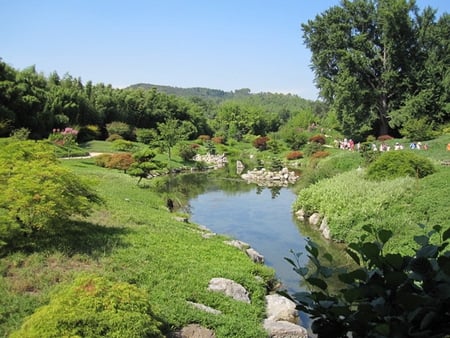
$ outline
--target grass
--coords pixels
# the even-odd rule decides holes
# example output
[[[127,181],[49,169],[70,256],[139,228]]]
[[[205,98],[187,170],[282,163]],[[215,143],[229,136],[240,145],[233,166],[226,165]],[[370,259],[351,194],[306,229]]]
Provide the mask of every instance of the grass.
[[[97,190],[106,202],[88,218],[72,220],[60,233],[44,234],[32,252],[17,252],[0,259],[0,272],[3,276],[0,282],[0,336],[7,336],[19,327],[26,315],[32,314],[39,306],[48,303],[53,291],[74,280],[77,275],[93,272],[114,281],[126,281],[147,291],[154,312],[163,322],[166,330],[183,326],[189,323],[199,323],[215,330],[217,337],[264,337],[262,323],[265,313],[264,297],[267,285],[273,281],[274,271],[266,266],[254,264],[244,253],[223,243],[226,237],[218,236],[205,239],[196,225],[180,222],[166,209],[164,198],[152,189],[141,188],[136,185],[136,179],[121,172],[97,167],[92,159],[62,160],[63,165],[70,168],[80,175],[88,177],[94,182]],[[207,291],[208,282],[213,276],[233,279],[248,289],[252,300],[251,304],[236,302],[223,295]],[[193,308],[187,301],[202,303],[222,311],[222,315],[214,316]],[[99,147],[92,147],[93,151],[98,151]]]

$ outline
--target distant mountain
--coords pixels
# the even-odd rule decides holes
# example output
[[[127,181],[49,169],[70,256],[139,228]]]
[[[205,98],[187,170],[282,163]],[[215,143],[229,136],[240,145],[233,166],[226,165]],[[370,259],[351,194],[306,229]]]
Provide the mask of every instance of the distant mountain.
[[[145,89],[150,89],[155,88],[157,91],[172,95],[187,97],[198,97],[208,99],[218,99],[222,100],[232,98],[235,96],[234,92],[227,92],[222,90],[205,88],[200,87],[186,88],[175,87],[163,85],[159,85],[146,83],[139,83],[127,87],[131,89],[136,89],[140,88]]]

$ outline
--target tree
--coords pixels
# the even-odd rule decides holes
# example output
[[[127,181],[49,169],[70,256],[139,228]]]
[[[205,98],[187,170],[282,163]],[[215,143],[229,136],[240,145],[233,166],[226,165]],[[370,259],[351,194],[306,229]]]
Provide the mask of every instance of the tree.
[[[326,254],[319,258],[319,252],[316,244],[309,239],[306,248],[311,264],[311,268],[301,266],[299,262],[300,253],[293,253],[293,259],[286,258],[311,290],[294,295],[299,309],[309,314],[313,318],[312,330],[319,337],[400,337],[447,337],[450,332],[450,252],[448,248],[450,236],[450,228],[445,230],[437,224],[432,230],[414,238],[418,246],[413,255],[404,255],[385,252],[384,247],[394,233],[387,230],[379,230],[374,234],[370,227],[365,227],[365,231],[372,233],[378,239],[374,242],[368,241],[363,236],[360,242],[350,244],[346,251],[358,266],[350,271],[345,268],[334,268],[331,255]],[[336,277],[344,286],[337,292],[331,292],[329,281],[336,283]],[[329,262],[323,264],[324,259]]]
[[[128,172],[131,176],[139,177],[137,184],[139,184],[143,178],[148,178],[151,176],[152,172],[161,168],[161,164],[155,160],[156,153],[149,148],[143,148],[133,153],[133,158],[134,162],[130,166]]]
[[[415,81],[423,82],[416,76],[424,67],[424,54],[448,45],[449,38],[442,33],[438,39],[428,41],[429,45],[418,39],[422,17],[418,13],[414,0],[360,0],[354,1],[342,0],[341,5],[332,7],[322,14],[302,25],[304,41],[312,53],[312,67],[315,73],[315,79],[321,95],[330,105],[331,111],[336,114],[342,130],[347,136],[359,139],[374,132],[379,135],[387,134],[391,131],[390,127],[399,127],[398,123],[389,124],[390,114],[404,106],[406,99],[417,96]],[[441,31],[448,29],[448,25],[442,24]],[[432,117],[435,110],[425,112]],[[442,70],[448,71],[448,62]],[[442,61],[443,56],[437,58]]]
[[[0,248],[7,244],[12,244],[12,240],[19,235],[24,235],[29,239],[33,234],[42,230],[50,230],[67,223],[72,215],[87,216],[95,203],[101,203],[101,200],[89,184],[73,174],[70,170],[61,166],[55,156],[51,146],[43,142],[21,141],[15,141],[8,144],[0,149],[0,200]]]
[[[196,128],[191,122],[187,121],[180,121],[175,119],[169,118],[163,123],[159,123],[157,127],[163,146],[167,149],[169,162],[169,166],[170,168],[171,157],[172,159],[171,151],[174,146],[180,141],[184,139],[189,139],[190,135],[196,132]]]

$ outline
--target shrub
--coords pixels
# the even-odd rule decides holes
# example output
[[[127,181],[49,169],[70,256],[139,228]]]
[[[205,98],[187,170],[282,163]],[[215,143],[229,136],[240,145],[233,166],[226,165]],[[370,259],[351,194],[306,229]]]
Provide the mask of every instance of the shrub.
[[[126,172],[130,167],[134,160],[131,154],[132,153],[116,153],[110,155],[109,159],[106,164],[106,167],[112,169],[116,169],[123,170],[126,174]]]
[[[197,144],[182,144],[180,147],[179,154],[181,158],[185,161],[191,161],[193,158],[197,153],[196,149],[199,147]]]
[[[314,153],[310,156],[313,158],[317,158],[316,159],[320,158],[324,158],[330,155],[330,153],[326,151],[318,151]]]
[[[95,164],[98,166],[103,167],[107,167],[107,163],[108,163],[112,155],[113,154],[101,154],[97,156],[95,156]]]
[[[380,180],[407,176],[421,178],[433,173],[435,170],[431,161],[427,158],[421,156],[409,151],[391,151],[389,152],[385,152],[379,156],[376,160],[369,165],[367,169],[367,176],[369,179]]]
[[[316,135],[315,135],[309,138],[309,141],[312,142],[318,143],[322,145],[324,145],[326,142],[325,136],[320,134]]]
[[[113,147],[115,150],[122,151],[131,151],[134,147],[134,146],[133,142],[126,140],[122,139],[118,139],[113,142]]]
[[[403,124],[403,128],[400,131],[403,136],[412,140],[429,140],[434,137],[433,124],[425,117],[417,119],[412,118]]]
[[[99,127],[95,125],[88,125],[80,128],[79,132],[77,136],[77,141],[81,143],[90,141],[98,139],[100,139],[101,135],[101,132]]]
[[[293,253],[293,259],[285,258],[305,282],[311,291],[297,293],[295,297],[298,309],[312,316],[312,331],[320,337],[447,337],[450,330],[450,314],[448,310],[450,303],[450,253],[448,249],[450,234],[450,228],[443,231],[442,226],[436,226],[424,235],[414,237],[417,246],[413,255],[404,255],[388,253],[383,249],[394,233],[387,230],[372,231],[369,226],[364,229],[377,239],[371,242],[364,238],[360,241],[349,245],[347,252],[357,265],[354,269],[333,266],[333,258],[329,253],[320,258],[317,245],[309,239],[306,248],[309,261],[315,263],[306,267],[302,266],[299,258],[302,253]],[[330,292],[329,286],[336,283],[336,279],[343,283],[343,287],[337,292]],[[436,246],[431,243],[432,236],[440,239]]]
[[[286,158],[289,160],[295,160],[303,157],[303,153],[300,151],[292,151],[290,152],[286,155]]]
[[[127,124],[123,122],[114,121],[106,125],[106,129],[108,133],[108,135],[117,134],[121,136],[125,139],[130,140],[132,137],[132,128]]]
[[[136,140],[141,143],[148,144],[158,139],[158,135],[156,130],[155,129],[141,128],[137,128],[135,132],[136,134]]]
[[[117,134],[113,134],[109,135],[107,139],[106,140],[106,141],[111,142],[113,142],[117,140],[123,140],[123,137],[121,135]]]
[[[311,156],[315,153],[322,150],[323,148],[323,146],[319,143],[313,142],[309,142],[304,148],[304,154],[309,157],[310,156]]]
[[[11,132],[11,138],[15,139],[16,140],[23,141],[28,139],[30,135],[30,130],[26,128],[19,128],[21,129],[16,129]]]
[[[378,136],[377,140],[381,142],[389,141],[390,140],[394,139],[395,138],[389,135],[381,135],[379,136]]]
[[[266,136],[261,136],[263,137],[258,137],[255,139],[254,139],[252,143],[254,147],[261,151],[266,150],[267,148],[267,143],[269,140],[270,139]]]
[[[156,320],[145,292],[133,285],[123,282],[113,283],[101,277],[88,276],[79,278],[70,286],[62,290],[51,298],[50,303],[37,309],[32,315],[27,318],[20,329],[12,334],[11,337],[106,337],[163,337],[159,329],[160,323]]]
[[[198,139],[203,143],[210,140],[212,138],[208,135],[199,135]]]
[[[220,136],[216,136],[218,137],[214,137],[210,140],[214,143],[217,144],[223,144],[224,140],[224,137]]]

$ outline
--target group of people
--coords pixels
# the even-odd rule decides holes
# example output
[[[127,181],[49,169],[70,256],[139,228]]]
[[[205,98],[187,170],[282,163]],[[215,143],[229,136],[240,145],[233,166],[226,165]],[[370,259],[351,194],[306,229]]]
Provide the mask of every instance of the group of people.
[[[359,151],[361,146],[360,142],[356,143],[351,139],[344,138],[343,140],[335,140],[334,142],[336,147],[340,149],[354,151],[354,150]],[[371,149],[374,151],[378,151],[383,152],[392,150],[392,146],[384,142],[382,142],[378,147],[376,143],[371,143]],[[428,145],[420,142],[411,142],[409,146],[410,149],[422,150],[428,150]],[[403,150],[404,146],[397,141],[393,147],[394,150]],[[450,143],[449,146],[450,148]]]

